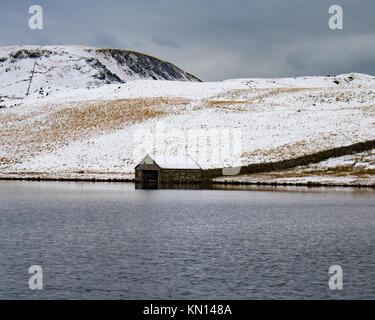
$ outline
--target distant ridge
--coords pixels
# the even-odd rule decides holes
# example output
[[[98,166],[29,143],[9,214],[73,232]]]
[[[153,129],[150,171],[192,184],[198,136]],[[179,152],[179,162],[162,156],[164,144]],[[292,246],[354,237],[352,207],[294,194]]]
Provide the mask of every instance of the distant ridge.
[[[136,52],[117,49],[108,49],[74,46],[14,46],[12,47],[0,47],[0,98],[22,99],[23,97],[37,93],[46,95],[50,92],[57,91],[61,89],[94,88],[109,84],[120,84],[135,80],[170,80],[200,82],[198,78],[184,71],[171,63],[156,58],[149,55]]]

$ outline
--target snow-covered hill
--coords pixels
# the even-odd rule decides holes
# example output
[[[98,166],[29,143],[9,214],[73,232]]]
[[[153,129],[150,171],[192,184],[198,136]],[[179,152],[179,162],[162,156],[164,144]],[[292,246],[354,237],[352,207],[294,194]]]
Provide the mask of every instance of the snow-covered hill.
[[[289,185],[330,186],[334,185],[345,186],[370,186],[375,187],[375,148],[368,151],[330,159],[314,164],[296,167],[288,170],[283,170],[246,175],[226,177],[220,177],[213,179],[217,183],[232,183],[250,185],[256,184],[273,185]]]
[[[144,79],[163,80],[198,81],[200,80],[185,72],[172,64],[147,55],[129,51],[112,49],[101,49],[85,47],[69,46],[15,46],[0,48],[0,99],[7,104],[14,105],[27,95],[33,95],[46,96],[54,92],[80,88],[95,88],[109,84],[122,84],[128,81]]]
[[[149,152],[178,155],[187,153],[203,168],[219,168],[290,159],[332,148],[375,139],[375,77],[356,73],[333,76],[318,76],[277,79],[239,79],[216,82],[194,82],[195,78],[183,72],[179,74],[183,81],[143,80],[127,81],[136,78],[142,78],[142,72],[134,72],[138,67],[133,66],[133,75],[127,78],[127,72],[112,55],[113,51],[100,52],[83,48],[60,49],[64,58],[86,55],[64,69],[54,70],[52,61],[60,59],[58,54],[54,54],[43,60],[45,75],[35,73],[29,96],[20,99],[15,103],[4,98],[0,110],[0,177],[86,178],[111,179],[131,178],[134,174],[134,166]],[[23,77],[16,77],[33,67],[33,57],[13,62],[14,71],[0,72],[2,90],[10,96],[28,89]],[[97,69],[86,61],[90,59],[97,59],[109,71],[103,79],[95,79]],[[36,79],[46,80],[48,74],[53,75],[50,81],[52,90],[46,93],[48,86],[44,85],[43,93],[36,89],[40,86]],[[165,71],[164,75],[152,71],[153,76],[170,79],[177,76]],[[1,64],[10,65],[9,51],[14,49],[3,49],[1,56],[8,56]],[[121,81],[111,82],[109,74],[116,75]],[[145,74],[152,74],[144,65]]]

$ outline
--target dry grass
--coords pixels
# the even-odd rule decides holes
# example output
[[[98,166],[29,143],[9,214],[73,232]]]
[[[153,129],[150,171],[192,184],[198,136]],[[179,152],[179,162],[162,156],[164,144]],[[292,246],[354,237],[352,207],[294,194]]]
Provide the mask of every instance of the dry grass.
[[[43,151],[51,151],[70,142],[86,138],[94,135],[124,128],[128,125],[173,113],[181,112],[190,101],[186,99],[148,98],[138,98],[136,99],[125,99],[117,100],[70,103],[69,107],[59,106],[44,106],[40,112],[32,112],[19,115],[15,113],[8,113],[0,114],[0,140],[1,146],[6,152],[8,158],[1,158],[0,162],[4,164],[16,162],[27,156],[34,156]],[[46,109],[50,112],[45,113]]]
[[[247,101],[237,100],[239,101],[231,100],[208,100],[207,103],[208,103],[210,107],[220,106],[224,106],[236,104],[246,104],[250,103]]]
[[[301,140],[297,142],[288,144],[275,148],[264,150],[260,149],[249,152],[244,152],[241,157],[250,159],[259,157],[264,159],[268,159],[272,161],[297,158],[313,152],[317,152],[316,147],[309,142]]]
[[[258,102],[266,98],[279,95],[281,94],[290,93],[309,91],[309,92],[319,90],[319,88],[266,88],[262,89],[251,88],[247,89],[239,89],[229,90],[225,92],[215,96],[211,97],[211,99],[219,99],[221,98],[234,100],[237,99],[242,99],[248,102]]]
[[[252,103],[248,101],[240,100],[214,100],[204,99],[202,105],[206,108],[217,108],[223,110],[235,111],[235,112],[248,110],[248,106],[252,105]]]
[[[310,169],[302,170],[299,174],[302,176],[331,176],[335,177],[346,176],[352,176],[356,177],[363,178],[371,176],[375,176],[375,171],[374,169],[370,169],[360,168],[353,166],[338,166],[334,168],[333,168],[318,170],[308,170]]]
[[[335,167],[329,168],[317,168],[313,165],[311,166],[299,167],[294,169],[284,170],[277,171],[273,172],[260,173],[252,175],[247,175],[248,177],[255,178],[265,178],[269,179],[286,178],[295,178],[318,177],[327,177],[331,178],[340,177],[363,178],[371,178],[375,176],[375,169],[369,169],[361,167],[356,166],[353,164],[349,165],[340,165]]]
[[[284,170],[278,171],[253,174],[243,175],[243,177],[246,177],[251,180],[264,180],[262,181],[290,178],[298,179],[299,178],[314,178],[318,177],[323,179],[326,178],[332,178],[349,177],[354,179],[359,178],[365,179],[368,178],[373,178],[375,175],[375,170],[371,169],[362,169],[342,168],[337,168],[326,170],[314,170],[306,169]]]

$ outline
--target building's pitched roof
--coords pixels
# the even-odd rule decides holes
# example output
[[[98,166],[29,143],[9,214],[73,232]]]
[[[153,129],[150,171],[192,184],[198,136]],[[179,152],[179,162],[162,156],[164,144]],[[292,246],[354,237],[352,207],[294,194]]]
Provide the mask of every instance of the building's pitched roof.
[[[147,155],[139,164],[137,167],[140,165],[145,164],[155,164],[161,168],[164,169],[201,169],[201,168],[191,157],[187,155],[183,156],[170,156],[165,155],[151,154],[152,155]]]

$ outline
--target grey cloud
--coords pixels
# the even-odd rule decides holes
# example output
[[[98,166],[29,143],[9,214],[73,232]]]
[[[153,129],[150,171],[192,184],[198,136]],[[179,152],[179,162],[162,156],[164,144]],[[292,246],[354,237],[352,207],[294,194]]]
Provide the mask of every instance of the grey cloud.
[[[168,39],[157,36],[154,36],[153,39],[154,42],[160,46],[170,48],[176,48],[174,49],[180,48],[179,44],[175,41],[171,39]]]
[[[112,47],[140,51],[173,63],[204,80],[216,80],[243,77],[275,77],[341,73],[353,71],[375,74],[374,48],[375,20],[373,16],[375,5],[374,0],[334,0],[335,4],[342,5],[344,12],[344,30],[334,31],[328,29],[328,9],[331,4],[324,0],[249,0],[245,1],[241,0],[141,0],[137,1],[123,0],[83,0],[79,1],[37,0],[45,10],[45,29],[41,31],[32,31],[27,28],[28,8],[35,1],[27,0],[2,0],[2,9],[0,13],[0,45],[31,44],[39,45],[54,44],[76,44],[103,47]]]

